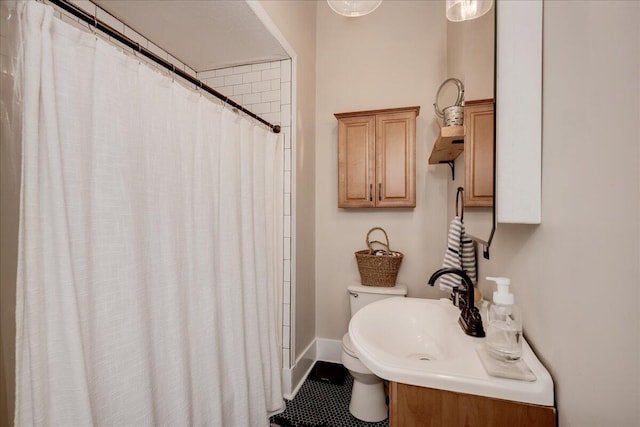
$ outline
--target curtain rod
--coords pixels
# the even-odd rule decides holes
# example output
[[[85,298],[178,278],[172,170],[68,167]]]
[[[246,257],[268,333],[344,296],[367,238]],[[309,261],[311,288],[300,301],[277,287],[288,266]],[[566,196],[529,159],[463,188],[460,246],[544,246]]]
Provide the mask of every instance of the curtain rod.
[[[219,99],[238,110],[269,127],[275,133],[280,133],[281,129],[281,125],[274,125],[207,85],[200,80],[177,68],[171,63],[158,56],[152,52],[105,23],[97,19],[96,16],[90,14],[65,0],[47,0],[52,4],[70,13],[81,20],[148,58],[170,71]]]

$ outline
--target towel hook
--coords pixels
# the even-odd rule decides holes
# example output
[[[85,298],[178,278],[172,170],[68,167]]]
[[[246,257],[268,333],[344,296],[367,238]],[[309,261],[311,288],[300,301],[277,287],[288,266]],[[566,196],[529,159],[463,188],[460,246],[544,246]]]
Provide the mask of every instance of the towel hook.
[[[464,196],[464,191],[463,187],[459,187],[457,188],[456,201],[456,216],[459,216],[462,221],[464,218],[464,199],[462,199],[462,203],[460,203],[460,195]]]

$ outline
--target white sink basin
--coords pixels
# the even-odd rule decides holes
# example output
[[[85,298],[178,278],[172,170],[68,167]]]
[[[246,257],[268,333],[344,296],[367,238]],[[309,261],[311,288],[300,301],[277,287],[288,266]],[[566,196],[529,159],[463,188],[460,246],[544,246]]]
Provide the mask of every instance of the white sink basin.
[[[484,339],[466,336],[458,324],[459,310],[448,300],[435,300],[399,297],[386,299],[367,305],[354,315],[349,326],[350,337],[358,358],[376,375],[387,380],[414,385],[547,406],[554,405],[552,378],[539,361],[527,343],[523,342],[523,359],[536,376],[536,381],[522,381],[492,377],[487,374],[475,349],[484,343]]]

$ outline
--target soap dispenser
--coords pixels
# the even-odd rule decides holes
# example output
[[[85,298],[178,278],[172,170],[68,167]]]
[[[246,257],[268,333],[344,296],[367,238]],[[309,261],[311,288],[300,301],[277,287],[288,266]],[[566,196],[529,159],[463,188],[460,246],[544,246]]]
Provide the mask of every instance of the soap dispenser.
[[[497,285],[497,290],[493,294],[493,301],[488,310],[488,325],[486,337],[486,347],[488,354],[497,359],[505,361],[516,361],[520,359],[522,352],[522,325],[519,308],[514,304],[514,295],[509,292],[510,279],[502,277],[486,277],[486,280],[495,281]]]

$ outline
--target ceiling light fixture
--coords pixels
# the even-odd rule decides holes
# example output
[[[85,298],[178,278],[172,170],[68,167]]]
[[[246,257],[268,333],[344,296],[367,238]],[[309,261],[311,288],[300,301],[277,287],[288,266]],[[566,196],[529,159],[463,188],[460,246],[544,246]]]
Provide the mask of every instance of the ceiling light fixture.
[[[382,2],[382,0],[327,0],[327,2],[333,11],[343,16],[350,17],[358,17],[366,15],[374,11]]]
[[[455,22],[465,21],[475,19],[483,15],[489,11],[493,4],[493,0],[446,0],[446,16],[448,20]]]

